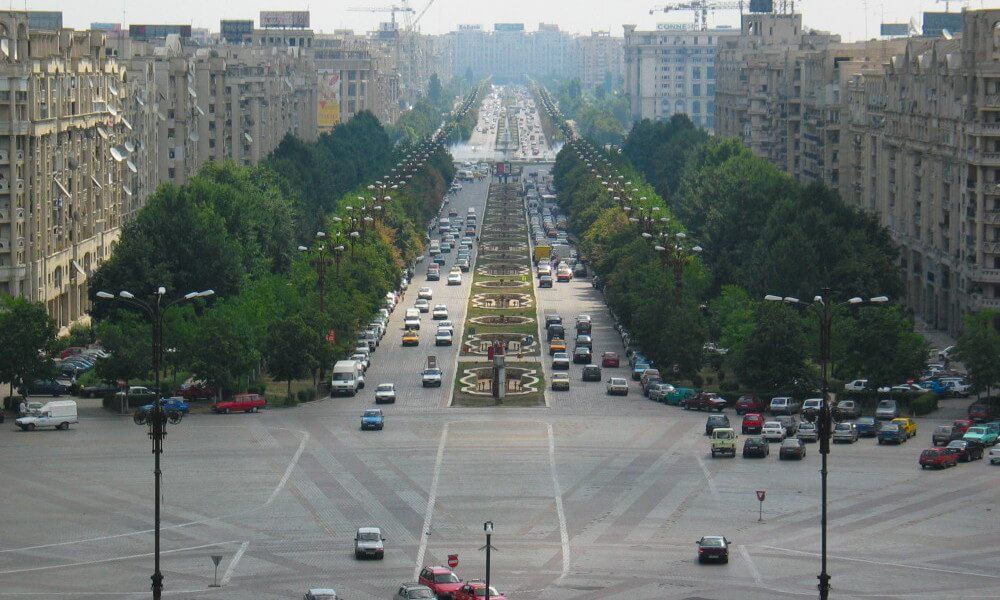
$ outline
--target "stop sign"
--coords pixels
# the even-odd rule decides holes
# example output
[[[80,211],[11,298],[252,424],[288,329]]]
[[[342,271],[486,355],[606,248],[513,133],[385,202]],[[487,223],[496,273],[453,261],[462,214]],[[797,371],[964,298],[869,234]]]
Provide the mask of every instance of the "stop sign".
[[[458,556],[459,555],[455,554],[448,555],[447,563],[449,567],[453,569],[458,566],[459,562]]]

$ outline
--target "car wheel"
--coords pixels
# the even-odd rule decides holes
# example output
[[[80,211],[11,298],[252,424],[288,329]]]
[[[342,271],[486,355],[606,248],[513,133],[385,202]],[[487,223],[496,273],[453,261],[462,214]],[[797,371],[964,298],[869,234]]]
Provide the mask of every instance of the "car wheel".
[[[36,429],[36,425],[33,423],[29,423],[26,427],[28,431],[33,431]]]
[[[223,409],[223,414],[230,414],[230,409],[226,408],[227,409]]]
[[[729,560],[728,556],[727,556],[723,558],[721,562],[724,564],[728,564]]]
[[[64,422],[59,425],[59,429],[64,430],[68,430],[70,425],[68,422]]]

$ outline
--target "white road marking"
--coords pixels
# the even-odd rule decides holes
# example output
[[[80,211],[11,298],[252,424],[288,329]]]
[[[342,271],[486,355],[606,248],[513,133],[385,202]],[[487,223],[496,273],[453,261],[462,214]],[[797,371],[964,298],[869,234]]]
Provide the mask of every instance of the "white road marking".
[[[435,461],[431,485],[429,492],[424,521],[420,533],[420,539],[413,579],[414,580],[418,579],[419,573],[423,566],[423,562],[428,540],[429,531],[433,517],[435,503],[440,475],[447,438],[451,422],[446,422],[443,427]]]
[[[296,466],[303,452],[310,437],[310,435],[307,431],[297,431],[303,435],[302,439],[291,461],[286,468],[282,477],[263,506],[265,507],[271,505],[284,488],[292,472]],[[287,430],[290,431],[296,431],[298,430]]]
[[[248,547],[250,541],[244,541],[229,563],[223,576],[220,582],[222,586],[226,586],[231,579],[238,563],[241,559]]]
[[[744,545],[739,545],[738,549],[743,559],[746,563],[756,584],[761,586],[762,580],[761,576],[752,559],[748,551]]]
[[[71,567],[85,566],[108,563],[153,556],[153,552],[149,552],[96,560],[37,567],[33,567],[2,571],[0,571],[0,575],[6,575],[55,569],[61,569]],[[167,550],[161,550],[161,555],[215,547],[228,544],[233,544],[239,542],[239,540],[232,540],[230,541],[220,542]]]
[[[711,493],[714,499],[718,501],[720,498],[712,475],[701,456],[695,455],[695,457],[706,479]]]
[[[570,548],[566,518],[564,510],[561,488],[557,475],[555,459],[555,443],[552,423],[546,423],[548,435],[548,445],[550,469],[553,484],[556,507],[560,530],[560,536],[562,551],[562,570],[560,579],[564,578],[568,575],[570,566]]]
[[[982,573],[925,566],[891,562],[878,561],[870,559],[863,559],[840,556],[828,555],[829,559],[839,560],[851,562],[858,562],[882,566],[906,568],[909,569],[960,575],[980,577],[994,579],[1000,579],[1000,575]],[[764,545],[761,545],[760,548],[768,549],[791,554],[795,554],[816,557],[821,556],[817,553],[777,547]]]

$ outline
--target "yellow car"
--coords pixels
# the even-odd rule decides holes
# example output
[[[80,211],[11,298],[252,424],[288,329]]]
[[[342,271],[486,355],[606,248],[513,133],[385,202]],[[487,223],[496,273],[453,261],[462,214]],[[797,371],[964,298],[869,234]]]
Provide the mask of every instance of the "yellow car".
[[[916,423],[912,418],[894,418],[891,422],[896,423],[906,432],[908,438],[913,437],[917,434],[917,430],[918,428]]]
[[[409,329],[404,332],[402,339],[402,346],[415,346],[419,345],[419,334],[417,330]]]
[[[566,343],[564,339],[555,338],[550,341],[549,346],[549,352],[550,356],[558,352],[566,352]]]

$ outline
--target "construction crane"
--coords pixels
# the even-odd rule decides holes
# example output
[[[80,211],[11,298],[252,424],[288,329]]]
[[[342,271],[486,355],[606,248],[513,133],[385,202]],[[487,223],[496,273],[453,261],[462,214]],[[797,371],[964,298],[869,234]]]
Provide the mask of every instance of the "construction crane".
[[[657,12],[686,11],[692,11],[694,14],[694,26],[704,31],[708,29],[707,18],[709,11],[738,9],[742,15],[744,3],[741,1],[721,1],[699,0],[691,0],[687,2],[676,2],[660,7],[655,7],[648,12],[652,15]]]
[[[391,13],[391,22],[393,30],[397,31],[396,14],[400,13],[406,14],[415,12],[412,8],[405,3],[401,5],[395,5],[383,7],[352,7],[347,10],[354,12]]]
[[[431,7],[434,3],[435,0],[428,0],[426,5],[416,16],[410,25],[408,29],[415,30],[419,22]]]
[[[950,4],[953,2],[957,4],[961,5],[966,8],[970,0],[936,0],[936,3],[945,3],[945,12],[950,12]]]

